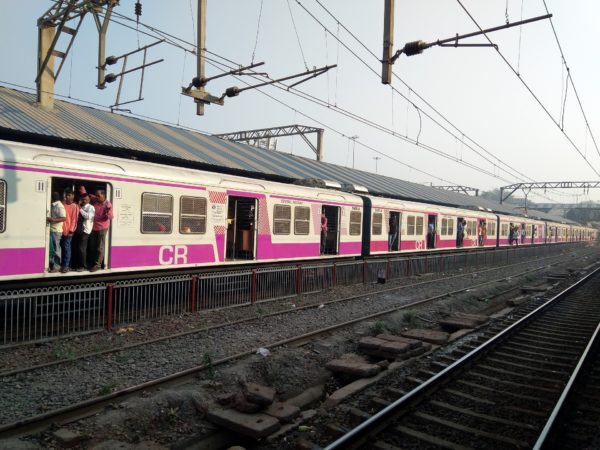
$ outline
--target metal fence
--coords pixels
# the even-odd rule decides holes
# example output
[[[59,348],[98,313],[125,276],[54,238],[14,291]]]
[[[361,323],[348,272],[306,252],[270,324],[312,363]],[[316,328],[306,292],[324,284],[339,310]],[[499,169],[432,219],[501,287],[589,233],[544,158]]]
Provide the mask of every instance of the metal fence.
[[[107,283],[81,284],[73,286],[0,292],[0,346],[96,330],[108,329],[148,319],[214,309],[247,305],[324,291],[335,287],[375,282],[380,278],[391,280],[431,273],[438,274],[451,270],[468,270],[478,267],[510,264],[525,259],[561,252],[563,245],[492,249],[484,249],[467,252],[427,255],[372,258],[367,260],[301,264],[165,276]]]
[[[191,308],[190,299],[191,287],[191,275],[180,275],[121,281],[108,285],[107,290],[109,295],[107,324],[109,328],[148,319],[189,312]]]
[[[5,345],[21,342],[36,341],[53,337],[104,329],[106,322],[106,288],[104,284],[92,284],[61,287],[16,290],[0,292],[0,332],[1,340],[0,344]]]

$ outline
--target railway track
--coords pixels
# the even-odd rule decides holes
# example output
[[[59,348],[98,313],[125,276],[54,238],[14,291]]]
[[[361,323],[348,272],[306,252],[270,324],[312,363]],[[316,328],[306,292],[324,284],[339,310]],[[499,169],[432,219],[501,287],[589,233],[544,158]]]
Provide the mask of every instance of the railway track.
[[[34,365],[1,370],[0,377],[12,376],[33,370],[45,368],[62,364],[70,364],[78,360],[114,353],[146,345],[153,344],[173,339],[204,333],[221,327],[239,325],[258,320],[255,316],[242,319],[220,323],[205,327],[197,328],[178,333],[143,341],[93,352],[84,353],[57,360],[43,362]],[[498,267],[442,277],[437,277],[420,282],[403,284],[388,288],[379,289],[375,292],[344,297],[324,302],[309,302],[302,306],[297,306],[291,311],[287,305],[284,309],[262,315],[261,319],[287,314],[292,314],[298,311],[355,300],[378,294],[390,293],[401,290],[421,287],[437,283],[440,279],[447,280],[457,280],[491,272],[495,272],[517,267],[521,265],[535,263],[562,258],[562,255]],[[506,275],[502,277],[463,288],[455,289],[444,294],[440,298],[454,295],[471,289],[496,283],[505,279]],[[558,262],[517,273],[521,276],[529,275],[560,263]],[[35,346],[39,343],[26,343],[6,347],[0,351],[9,351],[13,347]],[[508,278],[516,274],[507,274]]]
[[[327,450],[351,448],[395,449],[400,448],[422,449],[445,448],[459,449],[476,448],[540,448],[551,426],[547,421],[556,417],[564,399],[563,389],[572,385],[572,375],[588,349],[592,347],[591,340],[597,336],[600,317],[600,303],[597,294],[600,290],[600,267],[557,295],[537,307],[491,338],[482,337],[480,341],[472,344],[472,350],[461,357],[463,350],[454,355],[461,358],[452,363],[452,358],[436,361],[430,370],[421,370],[421,377],[402,380],[405,386],[389,386],[381,395],[387,395],[382,403],[387,404],[381,410],[327,446]],[[597,392],[598,368],[592,367],[589,386]],[[598,414],[597,405],[589,405],[592,413]],[[348,424],[337,424],[337,429],[351,428]],[[577,422],[591,425],[588,420]],[[585,392],[585,382],[579,392]],[[576,428],[576,435],[584,433]],[[410,383],[417,386],[410,390]]]
[[[101,363],[104,368],[99,371],[116,371],[115,356],[110,354],[115,352],[103,352],[97,355],[88,355],[75,361],[63,361],[70,366],[65,370],[57,364],[35,368],[25,368],[26,373],[21,372],[7,373],[2,376],[5,393],[14,396],[16,392],[27,397],[33,409],[17,416],[13,413],[4,412],[4,422],[0,427],[0,438],[10,435],[29,433],[33,430],[43,429],[52,423],[70,420],[95,413],[114,400],[135,394],[153,387],[183,382],[205,369],[206,365],[192,365],[170,373],[157,376],[155,371],[149,369],[142,363],[135,370],[131,369],[128,378],[135,380],[146,380],[141,383],[115,387],[114,391],[104,395],[99,395],[97,390],[82,392],[62,392],[60,407],[49,407],[45,404],[44,391],[26,390],[15,390],[14,385],[30,383],[35,386],[40,379],[51,386],[53,378],[64,376],[64,371],[85,372],[87,367]],[[260,345],[271,348],[300,341],[366,320],[420,304],[430,302],[480,286],[506,279],[507,274],[501,278],[447,292],[448,282],[442,288],[443,293],[426,299],[395,304],[388,308],[375,313],[363,314],[358,311],[357,316],[342,323],[335,322],[330,325],[287,337],[291,333],[284,333],[285,338]],[[152,361],[151,355],[165,354],[165,348],[161,346],[166,339],[151,343],[157,346],[144,345],[144,354],[125,354],[120,360],[136,357],[136,361]],[[228,355],[214,359],[210,365],[215,366],[255,353],[257,346],[250,342],[243,351],[232,352]],[[367,295],[349,297],[329,302],[328,307],[339,306],[344,308],[350,300],[359,300]],[[314,306],[294,310],[292,314],[307,313],[318,308]],[[520,275],[524,275],[544,269],[546,265],[529,271],[515,270]],[[224,325],[221,334],[226,335],[227,327],[237,326],[237,323]],[[404,285],[385,290],[390,291],[408,288]],[[186,347],[190,347],[199,342],[193,340],[187,342]],[[434,279],[412,285],[422,285],[435,282]],[[178,337],[189,338],[193,333],[185,333]],[[264,318],[260,320],[254,319],[259,325],[265,323]],[[39,406],[46,406],[46,411],[40,413]],[[114,349],[122,355],[127,349]],[[14,404],[23,404],[23,401],[13,399]],[[304,323],[311,323],[311,319],[307,318]],[[17,419],[10,422],[10,418]]]

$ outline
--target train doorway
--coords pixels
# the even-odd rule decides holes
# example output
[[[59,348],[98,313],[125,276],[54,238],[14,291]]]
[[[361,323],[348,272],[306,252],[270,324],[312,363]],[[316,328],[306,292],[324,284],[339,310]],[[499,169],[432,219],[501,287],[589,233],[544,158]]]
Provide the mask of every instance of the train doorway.
[[[227,230],[226,239],[226,260],[251,260],[255,259],[256,240],[257,206],[257,200],[253,198],[241,197],[229,197],[228,202]]]
[[[436,215],[428,215],[427,239],[427,249],[434,249],[436,244],[436,239],[437,225],[436,221],[437,217]]]
[[[110,256],[112,224],[110,220],[108,230],[103,233],[97,232],[86,234],[81,227],[71,235],[69,246],[70,250],[70,257],[65,257],[65,243],[60,239],[52,238],[51,233],[47,233],[46,239],[47,263],[49,272],[55,270],[60,261],[61,270],[91,269],[97,266],[98,269],[108,269],[110,265]],[[47,203],[47,218],[52,215],[52,204],[57,198],[64,202],[65,194],[69,192],[73,194],[73,203],[80,205],[82,191],[86,192],[95,201],[97,194],[104,193],[106,199],[112,204],[112,188],[110,184],[96,181],[70,178],[51,177],[48,182]],[[47,230],[50,230],[49,223]]]
[[[339,252],[340,208],[336,206],[324,205],[321,210],[325,215],[327,222],[327,231],[321,230],[321,254],[326,255],[337,255]]]
[[[388,228],[388,251],[399,251],[400,247],[400,243],[401,235],[400,236],[401,213],[396,211],[391,211],[390,214]]]

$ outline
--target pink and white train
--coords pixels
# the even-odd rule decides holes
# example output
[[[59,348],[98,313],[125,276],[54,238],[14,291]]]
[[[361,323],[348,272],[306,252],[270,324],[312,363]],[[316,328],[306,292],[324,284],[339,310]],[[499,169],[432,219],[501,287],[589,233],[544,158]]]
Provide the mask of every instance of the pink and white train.
[[[522,217],[371,196],[359,189],[355,192],[280,183],[144,162],[107,157],[83,152],[0,140],[0,281],[32,278],[65,276],[48,272],[49,232],[46,223],[53,192],[85,185],[88,191],[104,189],[113,205],[114,216],[106,243],[104,267],[99,273],[232,265],[247,263],[327,259],[456,249],[459,217],[465,221],[465,235],[462,246],[466,249],[509,245],[510,225],[519,229],[517,240],[519,245],[596,240],[597,231],[589,228]],[[321,248],[321,212],[326,214],[328,224],[324,248]],[[398,224],[398,233],[390,239],[390,227],[393,221]],[[427,237],[430,224],[435,234]],[[89,273],[69,273],[75,276]]]

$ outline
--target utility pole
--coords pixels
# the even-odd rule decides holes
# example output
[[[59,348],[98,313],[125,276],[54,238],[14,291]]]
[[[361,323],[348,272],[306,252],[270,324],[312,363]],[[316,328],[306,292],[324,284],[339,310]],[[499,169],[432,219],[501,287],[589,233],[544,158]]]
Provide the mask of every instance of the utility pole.
[[[393,43],[394,35],[394,14],[395,0],[384,0],[385,4],[384,11],[384,27],[383,36],[382,79],[382,84],[391,84],[392,72]]]
[[[354,170],[355,166],[355,149],[356,139],[357,139],[360,137],[356,135],[353,136],[352,135],[349,139],[353,141],[353,146],[352,153],[353,157],[352,162],[352,167]]]
[[[375,172],[377,175],[378,171],[378,160],[382,159],[381,158],[381,157],[376,156],[372,158],[375,160],[375,168],[376,170]]]
[[[206,28],[206,0],[198,0],[198,16],[197,21],[198,25],[197,36],[197,77],[201,80],[205,78],[205,50]],[[204,101],[196,101],[197,107],[197,115],[204,115]],[[200,86],[198,89],[203,95],[205,91],[204,86]]]

